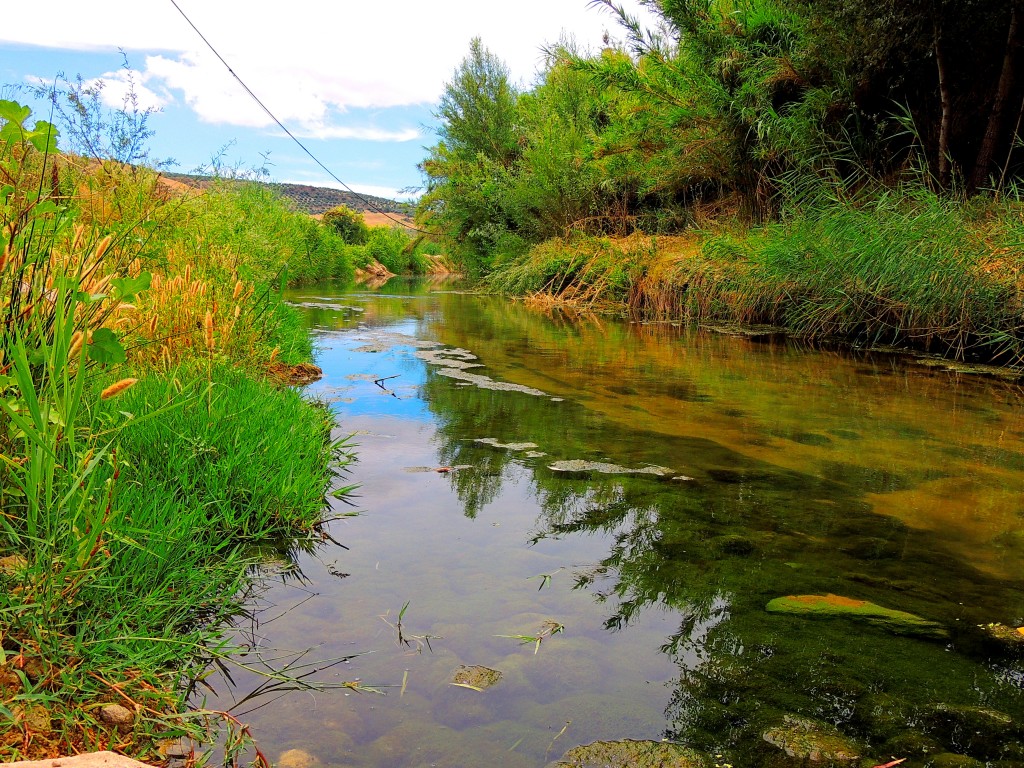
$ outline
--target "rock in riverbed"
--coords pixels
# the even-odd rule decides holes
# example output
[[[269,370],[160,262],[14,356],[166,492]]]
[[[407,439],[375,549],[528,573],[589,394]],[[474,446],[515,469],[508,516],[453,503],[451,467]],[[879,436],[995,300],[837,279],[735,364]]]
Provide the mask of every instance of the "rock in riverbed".
[[[794,595],[773,599],[765,606],[769,613],[782,613],[813,618],[843,618],[859,621],[880,627],[895,634],[941,639],[948,637],[948,633],[942,625],[911,613],[883,607],[873,603],[832,594],[820,595]]]
[[[781,724],[764,732],[763,737],[764,741],[784,751],[788,756],[811,763],[850,764],[857,762],[860,757],[860,749],[856,744],[830,725],[809,719],[787,715]]]
[[[566,752],[560,760],[550,764],[549,768],[702,768],[708,763],[697,753],[674,743],[627,739],[616,741],[597,741],[587,745],[574,747]]]
[[[585,476],[592,474],[619,474],[650,475],[661,477],[671,474],[672,470],[667,468],[653,465],[636,468],[632,468],[604,462],[597,462],[581,460],[567,460],[555,462],[547,467],[556,472],[567,475]]]
[[[466,687],[478,690],[484,690],[498,683],[502,677],[501,671],[478,665],[463,666],[457,668],[453,674],[451,684],[462,687]]]

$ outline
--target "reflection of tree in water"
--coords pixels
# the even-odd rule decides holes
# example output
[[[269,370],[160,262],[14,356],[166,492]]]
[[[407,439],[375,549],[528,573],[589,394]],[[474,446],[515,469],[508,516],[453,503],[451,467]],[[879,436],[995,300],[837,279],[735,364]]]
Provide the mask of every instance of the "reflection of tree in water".
[[[903,754],[912,747],[962,751],[984,760],[1007,756],[996,716],[990,734],[967,737],[948,723],[954,715],[936,715],[948,707],[966,721],[975,707],[992,707],[1020,718],[1024,711],[1020,686],[999,677],[966,653],[951,653],[944,643],[912,637],[898,637],[864,625],[775,617],[763,611],[768,599],[785,594],[849,594],[944,619],[965,647],[971,637],[956,634],[958,612],[1003,610],[1000,601],[1020,598],[1020,592],[947,559],[941,585],[936,583],[935,562],[942,553],[922,549],[929,541],[889,519],[873,516],[859,501],[834,488],[833,504],[827,513],[806,502],[819,490],[817,479],[780,496],[761,478],[741,489],[708,484],[681,492],[663,482],[635,479],[604,481],[605,492],[596,491],[594,480],[573,499],[545,490],[562,480],[537,472],[534,477],[545,504],[543,537],[604,531],[613,544],[598,568],[578,575],[577,587],[590,589],[611,608],[604,626],[620,632],[647,609],[678,611],[681,625],[661,647],[680,669],[666,709],[666,736],[717,753],[730,750],[734,759],[758,764],[779,755],[761,736],[793,713],[830,724],[881,753]],[[842,551],[854,531],[876,543],[889,542],[909,556],[897,565],[862,550]],[[970,610],[948,595],[968,596]]]
[[[584,456],[617,459],[616,446],[634,441],[603,424],[600,446],[585,419],[569,419],[553,424],[542,400],[434,383],[428,377],[429,401],[439,417],[442,460],[448,464],[472,464],[475,469],[452,474],[451,483],[471,516],[497,497],[505,480],[522,473],[520,455],[480,445],[471,438],[489,436],[504,441],[531,440],[559,452],[534,466],[531,479],[541,512],[532,540],[600,532],[610,540],[610,550],[597,567],[577,573],[577,588],[587,589],[609,607],[605,628],[622,632],[647,609],[678,612],[680,627],[661,648],[680,669],[666,708],[666,737],[760,765],[781,753],[764,742],[761,735],[792,713],[826,722],[869,745],[873,754],[904,752],[917,743],[993,759],[1004,754],[987,742],[952,742],[929,715],[939,703],[962,707],[991,706],[1019,717],[1024,714],[1021,692],[966,655],[948,652],[943,644],[840,621],[817,622],[770,615],[763,610],[769,599],[786,594],[841,594],[896,607],[964,628],[1006,611],[1006,604],[1021,600],[1019,587],[990,579],[947,556],[928,537],[891,518],[877,516],[851,487],[754,462],[703,441],[661,439],[661,449],[679,457],[698,479],[690,482],[634,477],[565,477],[546,468],[549,459]]]
[[[762,463],[707,440],[650,435],[613,423],[575,403],[552,404],[542,398],[463,387],[430,373],[423,394],[437,418],[441,462],[475,467],[448,477],[470,517],[497,498],[506,480],[521,478],[528,468],[540,510],[532,540],[599,533],[609,540],[609,552],[596,567],[577,573],[577,585],[608,607],[605,628],[623,632],[647,610],[671,611],[679,615],[679,626],[661,648],[680,670],[668,693],[665,736],[747,764],[768,764],[782,755],[761,737],[791,713],[822,721],[861,741],[872,757],[905,756],[922,766],[924,751],[965,753],[982,760],[1024,757],[1020,729],[997,733],[998,716],[968,724],[972,711],[997,710],[1024,720],[1024,668],[1019,660],[988,664],[973,628],[1001,616],[1024,616],[1023,586],[986,576],[949,554],[935,537],[873,512],[860,482],[835,481]],[[866,600],[942,622],[952,633],[948,643],[897,635],[849,621],[818,621],[768,614],[764,605],[777,596],[830,593]],[[643,462],[684,466],[694,482],[642,477],[565,477],[546,468],[557,459],[584,459],[638,466]],[[480,344],[501,343],[501,311],[474,318],[475,328],[448,329],[447,343],[480,351]],[[504,443],[531,441],[551,455],[539,460],[472,442],[486,436]],[[527,338],[540,332],[530,324],[511,335]],[[902,478],[908,488],[916,478]]]

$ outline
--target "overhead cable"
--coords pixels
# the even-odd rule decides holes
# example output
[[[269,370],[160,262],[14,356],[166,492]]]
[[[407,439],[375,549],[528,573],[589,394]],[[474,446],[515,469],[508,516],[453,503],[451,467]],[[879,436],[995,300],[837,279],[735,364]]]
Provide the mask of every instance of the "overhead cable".
[[[310,151],[274,114],[246,84],[181,8],[176,0],[169,0],[173,6],[233,77],[274,123],[307,155],[324,171],[347,191],[371,208],[395,223],[407,229],[428,235],[433,233],[411,226],[395,218],[387,211],[353,189],[343,181]]]

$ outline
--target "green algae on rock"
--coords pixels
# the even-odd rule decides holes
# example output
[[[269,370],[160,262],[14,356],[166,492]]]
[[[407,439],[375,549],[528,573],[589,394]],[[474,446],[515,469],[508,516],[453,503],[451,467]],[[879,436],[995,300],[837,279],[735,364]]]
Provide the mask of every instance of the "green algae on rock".
[[[551,768],[702,768],[707,765],[707,761],[698,753],[674,743],[625,739],[617,741],[597,741],[590,744],[575,747],[567,751],[561,759],[551,764]]]
[[[923,618],[914,614],[884,607],[873,603],[832,594],[820,595],[792,595],[773,599],[765,606],[768,612],[820,618],[846,618],[863,622],[880,627],[895,634],[942,639],[948,637],[948,632],[941,624]]]
[[[661,477],[669,474],[673,471],[667,468],[654,465],[636,468],[631,468],[610,463],[579,460],[566,460],[553,463],[547,467],[556,472],[567,474],[585,475],[593,473],[606,474],[643,474]]]
[[[782,724],[765,731],[762,737],[764,741],[784,751],[788,756],[812,763],[843,764],[856,763],[861,758],[860,750],[856,743],[843,735],[832,726],[810,719],[786,715]]]
[[[978,625],[984,635],[988,640],[993,641],[1005,650],[1024,653],[1024,627],[1013,627],[998,623],[991,623]]]
[[[475,690],[482,691],[496,684],[501,680],[503,675],[501,671],[478,665],[462,665],[455,670],[450,684]]]
[[[477,438],[473,441],[499,449],[510,451],[525,451],[535,449],[539,447],[536,443],[523,441],[525,442],[502,443],[495,438],[491,437]]]

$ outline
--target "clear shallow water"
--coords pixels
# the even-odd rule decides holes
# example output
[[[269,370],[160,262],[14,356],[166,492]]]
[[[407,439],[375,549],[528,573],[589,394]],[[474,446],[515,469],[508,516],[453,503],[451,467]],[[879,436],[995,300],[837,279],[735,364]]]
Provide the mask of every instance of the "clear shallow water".
[[[327,546],[298,560],[305,582],[287,579],[268,585],[258,633],[265,648],[312,651],[317,659],[365,653],[316,676],[327,683],[358,680],[387,694],[354,691],[292,692],[255,711],[267,698],[238,706],[270,759],[300,748],[326,766],[543,766],[571,747],[598,739],[673,738],[732,765],[782,765],[786,755],[761,737],[790,714],[834,724],[879,764],[898,756],[923,766],[940,753],[966,754],[984,761],[1023,760],[1024,664],[984,643],[978,623],[1024,624],[1024,418],[1019,387],[936,372],[900,359],[817,352],[656,325],[546,316],[508,302],[392,283],[377,292],[330,293],[322,288],[294,292],[318,339],[325,378],[308,390],[332,404],[343,434],[354,434],[359,460],[343,483],[359,482],[358,516],[334,521],[328,530],[349,549]],[[902,636],[849,620],[811,620],[764,611],[773,597],[834,594],[911,612],[944,626],[947,640]],[[558,474],[548,467],[565,459],[671,469],[667,475]],[[500,669],[502,681],[484,693],[448,684],[460,664]],[[500,635],[535,635],[550,620],[566,628],[537,646]],[[240,673],[221,708],[259,683]],[[438,359],[483,364],[447,376]],[[411,644],[399,645],[394,625],[404,604],[403,629]],[[477,442],[482,438],[537,447],[509,449]],[[520,388],[504,390],[465,374]],[[467,465],[443,474],[434,468]]]

